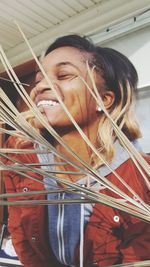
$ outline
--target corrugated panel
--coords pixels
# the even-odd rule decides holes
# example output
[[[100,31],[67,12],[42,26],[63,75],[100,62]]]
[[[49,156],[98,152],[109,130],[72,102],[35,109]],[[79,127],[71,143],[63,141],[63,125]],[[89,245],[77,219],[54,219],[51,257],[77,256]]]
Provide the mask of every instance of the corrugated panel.
[[[150,0],[96,0],[0,0],[0,43],[7,52],[10,61],[15,66],[31,59],[31,55],[27,48],[23,39],[16,26],[13,22],[14,19],[18,22],[29,41],[35,52],[39,55],[46,45],[57,37],[64,34],[73,33],[85,34],[92,36],[102,30],[111,25],[115,24],[146,10],[146,9],[150,8]]]
[[[85,0],[87,1],[83,0],[77,0],[81,5],[82,3],[82,6],[86,8],[91,8],[89,7],[93,6],[93,1],[91,0]]]
[[[56,16],[59,12],[60,16],[63,14],[67,16],[67,18],[72,16],[76,14],[76,11],[72,8],[69,6],[70,1],[67,0],[66,2],[63,0],[60,3],[60,0],[54,0],[56,1],[50,0],[48,0],[48,4],[49,3],[52,8],[53,6],[54,13]]]
[[[31,8],[35,13],[35,14],[38,13],[43,16],[47,19],[49,20],[49,15],[53,17],[52,18],[51,23],[54,24],[59,22],[67,18],[66,14],[61,10],[61,3],[59,0],[59,7],[58,11],[54,4],[57,1],[52,1],[52,2],[44,0],[43,1],[37,0],[37,1],[32,0],[28,0],[27,2],[27,6]],[[53,18],[54,20],[56,16],[56,22],[53,22]],[[24,0],[21,0],[22,4],[24,3]],[[47,11],[47,14],[44,12]]]
[[[0,1],[0,12],[3,12],[8,17],[9,15],[9,20],[11,20],[15,19],[21,22],[23,26],[24,27],[30,32],[34,34],[36,34],[40,31],[46,30],[45,29],[45,27],[41,24],[40,19],[40,17],[37,18],[37,14],[36,13],[31,11],[30,9],[25,7],[24,4],[20,4],[21,2],[20,0],[19,3],[15,0],[11,1],[5,0],[5,4]],[[6,6],[6,2],[7,4],[7,9]]]
[[[70,0],[68,3],[67,0],[66,1],[64,0],[64,3],[66,3],[71,11],[72,11],[72,15],[74,11],[74,14],[76,14],[76,11],[78,13],[83,11],[85,8],[82,4],[75,0]]]
[[[27,37],[29,39],[40,34],[40,33],[45,31],[50,28],[60,24],[71,17],[76,15],[95,5],[94,1],[92,0],[42,0],[0,0],[0,42],[6,51],[14,47],[22,42],[22,38],[18,32],[15,25],[13,25],[13,20],[17,20],[20,24]],[[96,0],[99,2],[101,0]]]
[[[64,13],[60,12],[62,13],[60,14],[59,10],[57,14],[56,9],[57,8],[55,8],[45,0],[41,1],[42,0],[32,0],[32,5],[33,3],[32,9],[35,4],[36,6],[36,11],[39,15],[39,12],[41,16],[46,18],[48,20],[53,24],[54,24],[54,25],[67,18],[67,17]]]

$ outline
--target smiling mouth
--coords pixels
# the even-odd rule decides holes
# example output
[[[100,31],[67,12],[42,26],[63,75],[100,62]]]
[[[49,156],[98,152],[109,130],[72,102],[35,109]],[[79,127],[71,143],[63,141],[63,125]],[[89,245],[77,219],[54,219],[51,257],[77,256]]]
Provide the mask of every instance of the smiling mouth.
[[[60,102],[58,102],[51,100],[42,100],[38,102],[37,105],[38,109],[40,107],[45,107],[46,108],[50,107],[54,107],[60,104],[58,103]]]

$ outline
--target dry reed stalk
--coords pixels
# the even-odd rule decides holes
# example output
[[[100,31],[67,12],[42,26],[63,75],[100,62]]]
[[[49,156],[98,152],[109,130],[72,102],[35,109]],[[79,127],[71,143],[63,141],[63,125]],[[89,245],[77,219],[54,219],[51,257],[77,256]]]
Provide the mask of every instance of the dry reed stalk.
[[[119,177],[117,173],[112,170],[107,162],[103,159],[101,155],[93,145],[81,129],[69,112],[69,111],[64,104],[61,99],[54,87],[52,83],[47,76],[45,72],[40,63],[36,57],[26,37],[22,31],[19,25],[16,23],[16,24],[31,52],[39,67],[47,82],[50,87],[54,92],[58,100],[62,106],[64,110],[78,131],[84,140],[93,151],[105,164],[115,175],[131,192],[138,197],[129,187],[127,184],[125,184],[123,180]],[[130,143],[130,142],[127,138],[121,131],[117,125],[112,119],[105,108],[98,92],[95,82],[94,77],[91,73],[90,69],[88,68],[89,75],[91,79],[95,93],[96,94],[99,101],[98,102],[102,107],[103,105],[103,110],[106,116],[108,117],[118,134],[118,138],[124,143],[124,142],[128,141],[128,146],[125,146],[128,152],[132,151],[132,158],[147,184],[148,188],[150,188],[150,183],[140,167],[136,161],[133,156],[133,154],[137,156],[138,154],[138,157],[142,163],[143,164],[141,164],[145,171],[147,171],[148,175],[150,175],[150,167],[147,163],[136,150]],[[139,197],[139,201],[143,201],[140,199]],[[128,148],[129,146],[130,150]]]
[[[100,176],[96,171],[89,166],[76,155],[63,141],[54,130],[43,118],[41,114],[38,110],[35,105],[26,93],[22,85],[19,85],[20,81],[15,76],[15,84],[21,96],[27,104],[29,108],[29,112],[35,117],[39,116],[38,117],[44,126],[56,139],[59,142],[81,163],[85,169],[81,168],[80,166],[76,165],[71,162],[68,163],[73,165],[77,168],[82,171],[83,171],[85,175],[90,174],[91,177],[100,183],[104,185],[112,191],[118,193],[121,197],[127,201],[134,205],[130,205],[125,203],[126,207],[122,204],[116,204],[116,201],[112,199],[109,201],[104,197],[100,199],[100,203],[104,203],[113,207],[117,207],[122,210],[126,211],[135,216],[145,216],[140,214],[137,215],[135,211],[133,213],[134,207],[139,208],[139,210],[147,214],[146,218],[149,222],[149,209],[148,205],[143,202],[138,196],[138,198],[142,203],[138,203],[128,196],[123,192],[117,188],[104,177]],[[11,118],[15,119],[13,123],[17,130],[21,128],[21,132],[28,136],[28,129],[32,130],[30,136],[31,140],[37,140],[44,145],[48,145],[48,151],[52,151],[56,154],[61,158],[65,156],[58,154],[58,152],[40,135],[27,123],[26,119],[23,120],[24,125],[22,126],[22,115],[18,114],[18,111],[15,110],[15,115],[13,114],[3,105],[3,110],[1,113],[2,118],[7,120],[7,123],[12,123]],[[41,65],[34,54],[29,44],[21,30],[20,30],[26,42],[45,78],[48,84],[54,92],[58,100],[74,125],[81,135],[84,140],[93,151],[99,158],[103,160],[104,164],[111,170],[111,168],[107,162],[105,161],[97,150],[88,139],[74,119],[69,112],[57,93],[51,82],[47,76]],[[95,201],[100,195],[100,193],[95,193],[90,189],[83,190],[83,188],[77,187],[72,183],[62,179],[56,177],[52,177],[57,181],[61,182],[73,188],[78,188],[78,190],[86,195],[86,197],[93,197]],[[47,175],[50,179],[52,176],[47,172],[42,172],[36,169],[36,172],[42,175]],[[2,60],[7,62],[6,57],[1,49],[2,56]],[[118,137],[122,140],[120,136],[120,132],[117,127]],[[10,74],[11,79],[13,80],[15,75]],[[134,196],[136,195],[134,191],[129,188]],[[16,168],[13,169],[19,174],[24,174],[21,172],[17,172]],[[149,171],[146,164],[144,167]],[[6,157],[5,156],[3,150],[2,156]],[[98,103],[101,103],[98,98],[97,99]],[[116,130],[116,124],[113,123]],[[4,152],[8,152],[7,148]],[[6,65],[10,67],[8,63]],[[29,117],[29,113],[26,117]],[[67,158],[65,162],[68,162]],[[119,175],[117,179],[120,179]],[[107,114],[104,109],[105,114]],[[18,150],[14,152],[17,153]],[[23,165],[24,169],[26,167]],[[146,217],[141,217],[144,219]],[[7,67],[8,74],[9,72]],[[9,117],[10,114],[11,120]]]
[[[127,212],[132,215],[142,219],[148,221],[150,220],[150,217],[146,214],[148,213],[144,211],[127,203],[121,203],[121,201],[102,194],[98,192],[99,193],[95,193],[88,189],[80,186],[78,184],[74,184],[69,181],[62,179],[52,175],[50,175],[50,178],[62,183],[75,189],[79,191],[78,194],[82,193],[81,194],[82,198],[83,196],[82,192],[83,194],[84,192],[85,197],[100,203],[102,203],[106,205],[120,209]],[[34,180],[37,181],[37,179],[30,176],[19,171],[14,171],[19,175],[21,175]],[[48,173],[42,170],[36,170],[36,171],[36,173],[38,173],[44,176],[48,176]],[[8,169],[12,170],[12,166],[7,166]],[[16,203],[17,202],[12,202],[11,205],[15,205]],[[43,182],[38,180],[38,182],[43,183]],[[35,172],[35,170],[33,169],[31,170],[34,172]],[[30,204],[32,204],[32,202],[30,199]]]
[[[144,159],[141,155],[132,144],[126,136],[121,130],[119,126],[115,123],[106,109],[104,105],[95,83],[94,76],[90,68],[89,69],[88,61],[87,64],[88,73],[91,79],[95,94],[94,95],[88,85],[87,88],[90,91],[92,95],[95,99],[97,103],[101,108],[107,117],[110,121],[115,131],[117,136],[124,147],[125,147],[129,154],[134,160],[137,159],[138,162],[140,162],[140,164],[150,177],[150,167],[149,165]],[[126,105],[119,116],[121,116],[124,112],[126,109],[128,105],[128,102]],[[149,188],[150,188],[150,183],[146,178],[146,182]],[[140,170],[140,167],[139,164],[137,168]],[[136,161],[134,161],[135,164]],[[144,177],[145,179],[145,176]]]

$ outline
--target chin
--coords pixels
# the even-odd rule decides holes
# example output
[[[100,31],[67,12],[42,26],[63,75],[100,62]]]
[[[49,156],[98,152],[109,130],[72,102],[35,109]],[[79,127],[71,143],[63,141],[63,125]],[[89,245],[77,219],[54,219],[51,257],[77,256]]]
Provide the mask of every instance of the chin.
[[[35,118],[34,123],[35,128],[36,128],[40,130],[44,128],[43,124],[41,124],[41,122],[36,119]]]

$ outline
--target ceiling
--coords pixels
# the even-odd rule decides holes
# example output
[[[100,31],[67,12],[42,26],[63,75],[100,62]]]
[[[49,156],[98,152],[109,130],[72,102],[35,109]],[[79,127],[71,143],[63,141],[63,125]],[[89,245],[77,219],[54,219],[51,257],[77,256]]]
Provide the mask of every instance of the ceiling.
[[[15,66],[19,65],[33,58],[32,57],[15,23],[15,21],[19,24],[37,55],[39,55],[44,48],[53,40],[58,36],[71,33],[77,33],[91,36],[95,35],[110,26],[123,21],[126,19],[137,15],[150,9],[150,0],[76,0],[0,0],[0,43],[5,51],[12,65]],[[0,72],[4,71],[2,65],[0,65]]]

